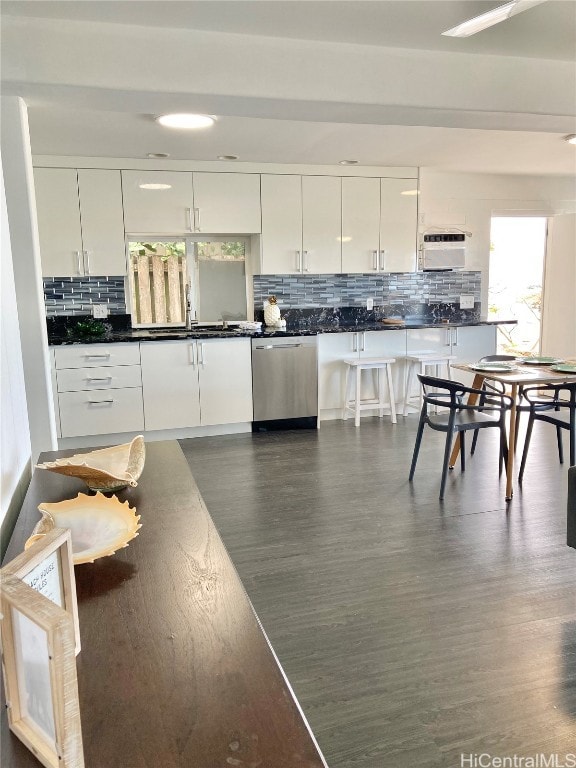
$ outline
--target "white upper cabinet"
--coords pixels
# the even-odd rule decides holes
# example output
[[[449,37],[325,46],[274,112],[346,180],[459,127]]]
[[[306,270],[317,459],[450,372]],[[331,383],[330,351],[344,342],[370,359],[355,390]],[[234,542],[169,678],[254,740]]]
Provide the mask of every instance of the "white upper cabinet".
[[[126,271],[125,245],[120,172],[115,170],[78,169],[78,180],[85,273],[93,275],[124,275]]]
[[[134,234],[179,234],[184,233],[231,234],[259,233],[261,229],[260,196],[260,178],[257,174],[147,171],[123,171],[124,216],[126,232]]]
[[[302,248],[302,272],[312,274],[341,272],[342,185],[340,177],[320,176],[302,176],[303,243]]]
[[[281,175],[262,175],[262,252],[261,273],[266,274],[300,274],[337,273],[341,271],[341,181],[340,177]]]
[[[379,250],[380,228],[380,178],[342,177],[342,273],[363,273],[378,272],[382,270],[382,261]]]
[[[265,274],[283,274],[300,273],[302,268],[302,177],[298,175],[276,175],[264,174],[261,178],[262,230],[262,259],[261,272]]]
[[[194,231],[192,172],[150,171],[122,171],[122,186],[124,205],[124,223],[127,234],[178,234]]]
[[[84,170],[53,168],[34,168],[34,175],[43,276],[123,275],[126,271],[120,178],[120,172],[112,170]]]
[[[261,232],[260,187],[260,174],[193,172],[194,201],[193,220],[196,232],[202,233],[245,234]]]
[[[407,179],[382,178],[381,183],[380,251],[381,270],[385,272],[411,272],[416,270],[417,238],[417,179]]]
[[[42,268],[43,275],[62,276],[82,275],[82,241],[76,169],[35,168],[34,174]]]

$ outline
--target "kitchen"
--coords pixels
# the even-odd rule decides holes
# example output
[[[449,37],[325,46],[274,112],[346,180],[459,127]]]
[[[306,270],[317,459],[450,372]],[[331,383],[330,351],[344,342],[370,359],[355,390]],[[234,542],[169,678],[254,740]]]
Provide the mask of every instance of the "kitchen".
[[[61,19],[9,14],[10,4],[4,2],[3,131],[3,160],[14,262],[14,294],[3,299],[3,340],[8,350],[11,399],[3,402],[3,422],[16,439],[8,441],[3,432],[3,473],[7,467],[2,513],[22,499],[30,458],[56,445],[55,421],[50,419],[52,394],[46,371],[50,371],[41,280],[29,277],[40,272],[32,227],[14,209],[30,206],[21,180],[32,173],[23,135],[27,119],[14,99],[20,95],[29,106],[31,133],[46,120],[44,145],[32,148],[34,167],[68,168],[125,171],[294,175],[382,179],[393,169],[403,168],[418,180],[418,225],[421,235],[428,227],[457,228],[473,232],[466,244],[466,269],[483,275],[475,297],[485,318],[487,311],[487,267],[490,242],[490,218],[494,213],[551,215],[552,224],[559,215],[574,213],[574,157],[562,137],[573,131],[573,116],[572,63],[555,56],[551,45],[541,58],[528,58],[527,44],[515,54],[491,59],[499,53],[428,50],[429,40],[418,47],[399,36],[402,48],[388,38],[367,43],[299,37],[260,32],[267,16],[236,18],[227,4],[218,29],[206,17],[196,29],[170,29],[151,3],[139,26],[106,23],[105,17]],[[147,159],[146,153],[166,150],[167,134],[142,116],[182,109],[221,115],[218,148],[206,132],[189,149],[190,137],[178,133],[171,159]],[[338,154],[329,128],[346,114],[347,132],[361,139]],[[552,311],[556,301],[551,299],[548,347],[563,336],[570,323]],[[567,249],[568,261],[560,263],[548,282],[549,289],[569,290],[563,276],[574,250]],[[98,134],[108,147],[96,156],[87,151],[80,138]],[[158,51],[177,50],[187,61],[180,69]],[[541,28],[547,17],[547,3],[532,10]],[[499,68],[500,79],[477,67],[479,60]],[[45,106],[49,91],[58,95],[58,113]],[[243,127],[246,145],[241,152],[234,138]],[[434,159],[420,148],[424,140],[439,153]],[[266,148],[258,129],[277,140]],[[217,154],[239,154],[239,160],[216,160]],[[391,149],[359,154],[363,145]],[[153,59],[156,69],[152,75],[142,64]],[[339,165],[339,160],[358,159],[356,166]],[[129,34],[129,51],[118,45]],[[114,126],[107,121],[116,110],[118,121]],[[20,327],[13,325],[16,302]],[[491,144],[500,149],[497,157],[488,150]],[[409,75],[418,66],[418,83]],[[236,30],[225,27],[236,19]],[[394,70],[394,79],[382,74]]]

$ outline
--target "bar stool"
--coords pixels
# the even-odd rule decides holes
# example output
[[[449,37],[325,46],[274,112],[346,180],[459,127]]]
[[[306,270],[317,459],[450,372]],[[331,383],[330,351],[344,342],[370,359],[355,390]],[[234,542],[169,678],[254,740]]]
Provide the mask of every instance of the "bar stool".
[[[404,398],[403,415],[407,415],[409,406],[417,410],[421,410],[423,402],[423,393],[420,384],[418,394],[411,394],[411,386],[414,381],[418,381],[417,374],[426,375],[432,375],[441,379],[441,368],[446,367],[446,379],[451,380],[450,361],[455,360],[456,356],[430,350],[415,351],[405,357],[406,365],[406,372]],[[417,397],[419,402],[418,408],[414,405],[410,405],[410,400]],[[432,373],[427,369],[434,368]]]
[[[346,378],[346,392],[342,418],[346,420],[348,411],[354,412],[356,428],[360,426],[360,414],[362,410],[373,410],[378,409],[380,418],[384,415],[384,409],[390,409],[391,423],[397,423],[391,367],[397,361],[393,358],[364,358],[343,360],[347,367]],[[375,391],[377,394],[377,398],[362,399],[361,394],[362,370],[371,370],[374,378]],[[388,389],[389,402],[384,402],[384,372],[386,373]],[[354,396],[352,399],[352,389],[354,385]]]

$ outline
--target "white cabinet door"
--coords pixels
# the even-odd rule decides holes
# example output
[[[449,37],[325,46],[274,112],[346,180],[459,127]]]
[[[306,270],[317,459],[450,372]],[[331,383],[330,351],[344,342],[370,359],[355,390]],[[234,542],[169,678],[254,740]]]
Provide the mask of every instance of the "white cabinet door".
[[[260,184],[260,174],[224,173],[213,173],[193,172],[195,230],[200,233],[225,234],[261,233]]]
[[[496,343],[497,326],[471,326],[467,327],[458,327],[451,329],[452,354],[456,355],[457,362],[467,363],[474,362],[487,355],[496,354]],[[455,378],[471,386],[473,379],[473,374],[462,371],[455,371]]]
[[[346,373],[347,366],[343,362],[347,359],[356,359],[359,355],[359,333],[344,333],[322,334],[318,336],[318,375],[319,407],[320,411],[339,409],[340,413],[336,414],[339,418],[344,404]]]
[[[312,274],[341,272],[341,177],[302,176],[303,233],[303,272]]]
[[[144,428],[141,388],[128,388],[124,389],[76,391],[59,393],[59,402],[61,433],[63,438],[126,432],[141,432]]]
[[[380,178],[367,178],[346,177],[342,179],[342,273],[367,273],[380,271],[379,237],[380,221]]]
[[[188,341],[169,341],[141,343],[141,356],[145,427],[147,431],[162,429],[171,429],[200,426],[198,366],[196,342]]]
[[[133,234],[179,234],[193,231],[193,203],[192,172],[140,171],[122,171],[122,186],[124,205],[124,221],[126,232]]]
[[[80,201],[84,272],[89,275],[114,276],[126,274],[126,265],[122,198],[120,170],[78,169],[78,185]]]
[[[46,168],[34,168],[34,177],[42,268],[43,276],[77,276],[83,274],[82,254],[83,250],[78,192],[77,173],[75,169]]]
[[[261,178],[262,228],[262,251],[261,274],[285,274],[300,273],[302,269],[302,177],[298,175],[279,175],[263,174]]]
[[[382,178],[381,183],[381,205],[380,238],[381,263],[382,271],[389,272],[408,272],[415,271],[416,267],[417,232],[417,194],[404,194],[416,191],[417,183],[416,179],[400,179]]]
[[[253,419],[252,393],[251,339],[216,339],[205,342],[198,341],[201,422],[203,426],[248,422]]]

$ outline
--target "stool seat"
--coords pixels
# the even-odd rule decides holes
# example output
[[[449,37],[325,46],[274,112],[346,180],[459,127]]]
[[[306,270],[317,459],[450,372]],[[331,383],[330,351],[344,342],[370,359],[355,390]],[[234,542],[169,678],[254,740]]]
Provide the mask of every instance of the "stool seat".
[[[396,410],[391,370],[391,366],[396,362],[395,358],[373,357],[375,358],[347,359],[342,362],[347,366],[346,377],[346,392],[342,418],[346,420],[349,410],[355,414],[355,426],[359,428],[361,411],[378,409],[380,418],[384,415],[384,409],[389,409],[392,423],[397,423]],[[362,370],[370,370],[373,374],[376,398],[362,398],[361,388]],[[384,402],[384,382],[381,374],[385,372],[387,379],[389,402]],[[352,389],[354,385],[354,396],[352,399]]]
[[[428,350],[420,350],[418,351],[413,351],[405,356],[406,366],[406,373],[404,399],[403,414],[405,417],[408,413],[408,408],[413,408],[418,410],[422,409],[423,397],[422,389],[419,386],[419,391],[415,394],[411,394],[411,386],[413,381],[417,380],[416,374],[426,375],[430,375],[428,368],[434,367],[433,376],[440,377],[442,367],[446,367],[446,379],[451,380],[450,362],[456,359],[455,355],[447,354],[440,351]],[[418,406],[411,405],[409,401],[418,397]]]

